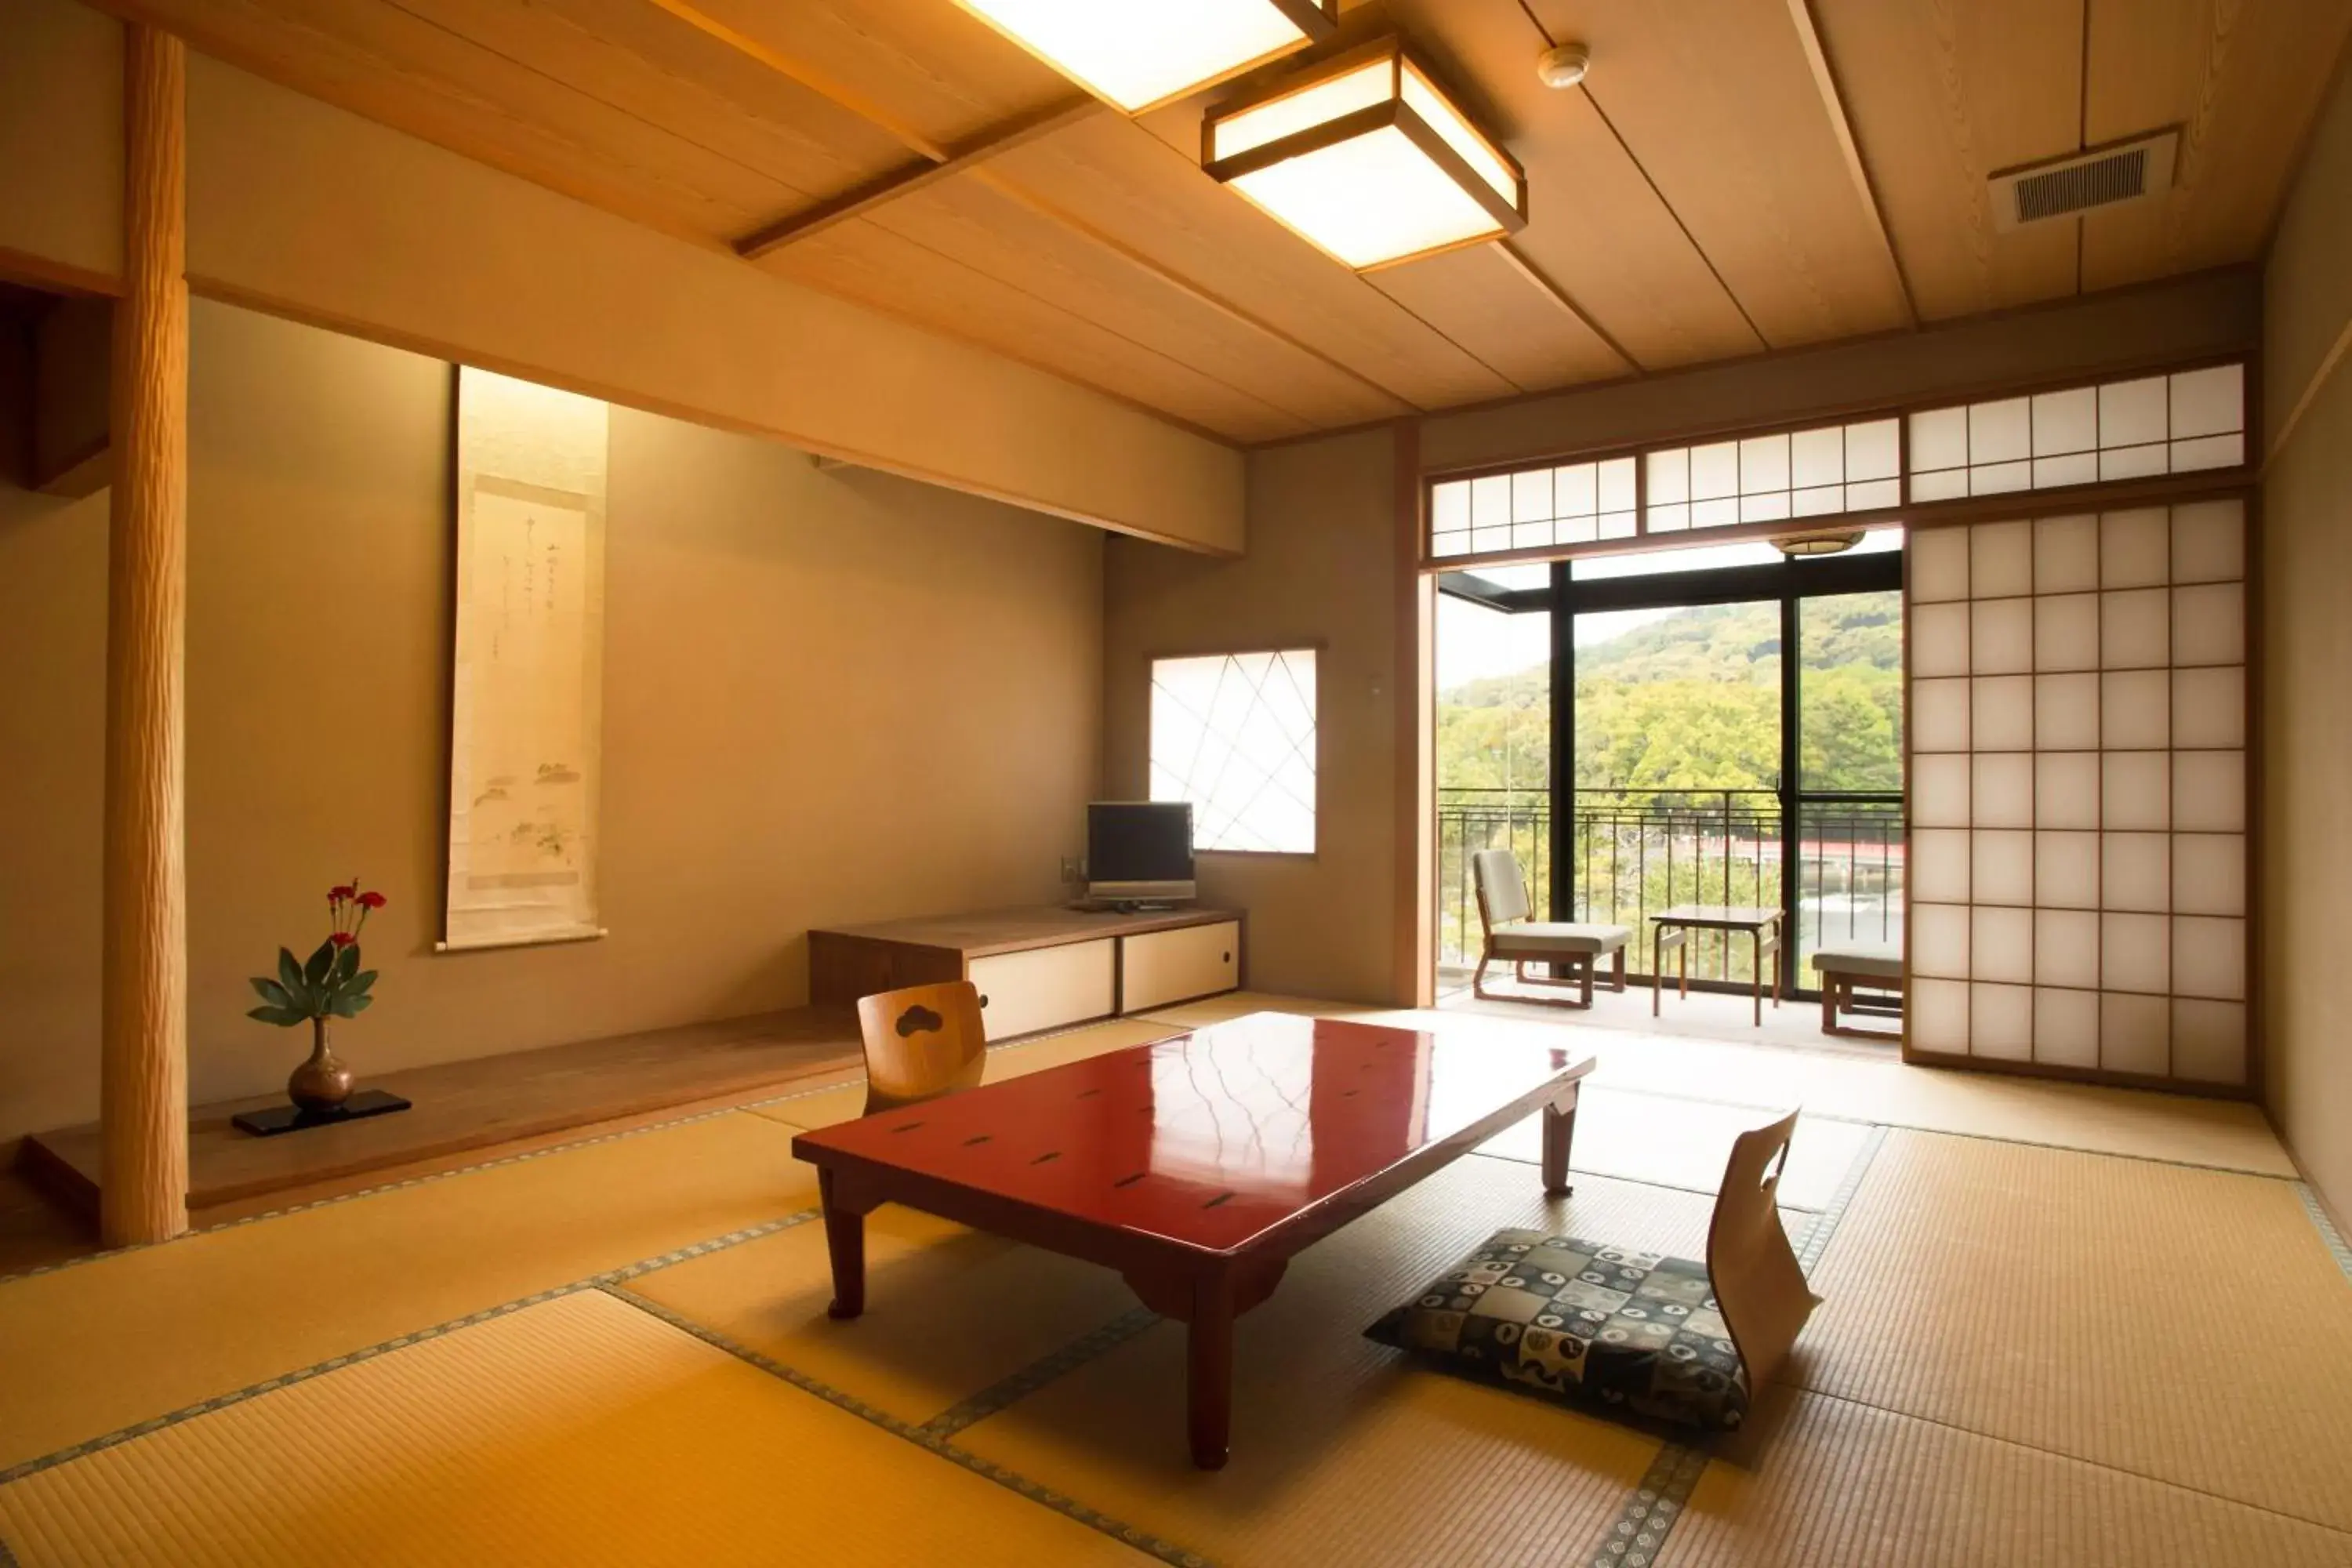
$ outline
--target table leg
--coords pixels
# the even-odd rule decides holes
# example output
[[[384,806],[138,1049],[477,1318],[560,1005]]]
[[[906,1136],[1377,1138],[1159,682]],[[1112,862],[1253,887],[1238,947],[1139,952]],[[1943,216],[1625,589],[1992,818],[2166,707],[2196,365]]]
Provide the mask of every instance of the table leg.
[[[819,1167],[820,1194],[834,1284],[834,1296],[828,1307],[828,1315],[835,1320],[855,1319],[863,1312],[865,1289],[864,1215],[836,1202],[835,1173],[830,1168]]]
[[[1750,933],[1754,951],[1752,969],[1753,1025],[1759,1029],[1761,1026],[1765,946],[1763,928],[1759,926]]]
[[[1570,1163],[1576,1108],[1575,1094],[1571,1089],[1564,1104],[1557,1101],[1543,1108],[1542,1168],[1545,1191],[1551,1196],[1568,1196],[1573,1193],[1569,1180]]]
[[[1198,1468],[1221,1470],[1228,1460],[1231,1421],[1234,1319],[1234,1305],[1230,1280],[1221,1274],[1203,1274],[1196,1283],[1192,1315],[1188,1323],[1188,1434],[1192,1458]]]
[[[1663,941],[1664,929],[1662,924],[1654,924],[1653,952],[1653,988],[1654,1017],[1661,1016],[1663,983]]]

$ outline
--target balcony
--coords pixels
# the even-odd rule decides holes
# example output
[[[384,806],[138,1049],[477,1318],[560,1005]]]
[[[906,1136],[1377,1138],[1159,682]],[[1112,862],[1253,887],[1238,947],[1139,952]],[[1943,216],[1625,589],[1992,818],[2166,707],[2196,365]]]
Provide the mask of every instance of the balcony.
[[[1635,974],[1648,974],[1648,914],[1683,902],[1781,905],[1786,860],[1795,858],[1795,950],[1787,981],[1793,994],[1811,994],[1804,961],[1823,941],[1900,943],[1905,905],[1903,801],[1897,793],[1808,796],[1801,803],[1794,838],[1785,833],[1780,796],[1769,790],[1679,791],[1578,788],[1567,835],[1558,834],[1548,790],[1453,787],[1439,790],[1439,969],[1466,972],[1477,963],[1481,935],[1469,857],[1479,849],[1509,848],[1528,875],[1534,902],[1543,909],[1557,863],[1568,878],[1569,920],[1631,926],[1629,965]],[[1745,985],[1753,976],[1748,942],[1694,932],[1689,963],[1694,981]]]

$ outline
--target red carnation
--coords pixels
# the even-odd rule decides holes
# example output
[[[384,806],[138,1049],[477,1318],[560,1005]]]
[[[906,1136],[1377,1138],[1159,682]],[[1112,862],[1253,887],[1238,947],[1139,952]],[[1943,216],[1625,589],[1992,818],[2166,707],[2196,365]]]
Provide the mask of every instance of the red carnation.
[[[357,900],[362,907],[368,910],[381,909],[387,901],[384,895],[380,892],[372,890],[357,894]]]
[[[337,931],[331,934],[329,940],[335,946],[340,948],[352,946],[356,939],[352,933],[342,931]]]
[[[356,896],[356,889],[354,886],[346,885],[331,888],[328,896],[331,901],[340,901],[351,900]]]

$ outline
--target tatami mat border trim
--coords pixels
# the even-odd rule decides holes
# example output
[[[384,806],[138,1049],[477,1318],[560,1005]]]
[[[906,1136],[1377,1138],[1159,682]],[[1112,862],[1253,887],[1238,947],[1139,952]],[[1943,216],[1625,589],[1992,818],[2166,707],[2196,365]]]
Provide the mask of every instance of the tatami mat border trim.
[[[251,1215],[190,1230],[163,1242],[130,1244],[0,1275],[0,1286],[161,1246],[169,1246],[195,1237],[303,1212],[652,1133],[851,1087],[863,1080],[861,1075],[794,1089],[789,1091],[433,1172]],[[986,1048],[991,1054],[1019,1050],[1120,1019],[1102,1019],[1062,1029],[1050,1030]]]
[[[1638,1485],[1626,1499],[1616,1521],[1586,1561],[1589,1568],[1646,1568],[1654,1563],[1710,1458],[1705,1447],[1668,1439]],[[1823,1210],[1812,1217],[1798,1247],[1798,1260],[1809,1278],[1865,1179],[1888,1129],[1870,1123],[1870,1130]],[[1750,1391],[1760,1400],[1763,1390]]]
[[[1887,1128],[1874,1123],[1829,1201],[1808,1231],[1797,1258],[1803,1271],[1809,1278],[1834,1234],[1841,1220],[1867,1175],[1874,1157],[1885,1141]]]
[[[1041,1486],[1027,1478],[959,1447],[928,1425],[919,1427],[886,1413],[754,1349],[687,1318],[658,1302],[614,1284],[603,1287],[608,1294],[676,1329],[952,1463],[1135,1549],[1179,1568],[1210,1568],[1210,1559]]]
[[[2352,1280],[2352,1248],[2338,1231],[2310,1184],[2298,1180],[2294,1184],[2296,1195],[2319,1233],[2329,1252],[2348,1280]]]
[[[1679,1518],[1707,1461],[1706,1452],[1671,1440],[1664,1446],[1604,1538],[1588,1559],[1589,1568],[1646,1568],[1654,1563],[1675,1521]]]
[[[560,1285],[322,1361],[0,1469],[0,1487],[200,1416],[353,1364],[584,1290],[607,1287],[786,1230],[821,1217],[822,1209],[810,1208],[701,1241],[582,1279]]]
[[[1159,1313],[1139,1306],[1023,1368],[923,1423],[920,1431],[946,1438],[999,1412],[1147,1330],[1160,1321]]]

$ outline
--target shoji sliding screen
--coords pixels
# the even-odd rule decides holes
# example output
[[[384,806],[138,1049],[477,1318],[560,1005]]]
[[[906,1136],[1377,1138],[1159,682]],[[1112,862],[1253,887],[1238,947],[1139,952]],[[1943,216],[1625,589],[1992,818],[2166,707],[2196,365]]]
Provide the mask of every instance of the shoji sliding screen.
[[[2240,499],[1914,530],[1907,545],[1910,689],[1909,1048],[1915,1052],[2035,1063],[2084,1072],[2241,1086],[2249,1080],[2249,835],[2246,517]]]

